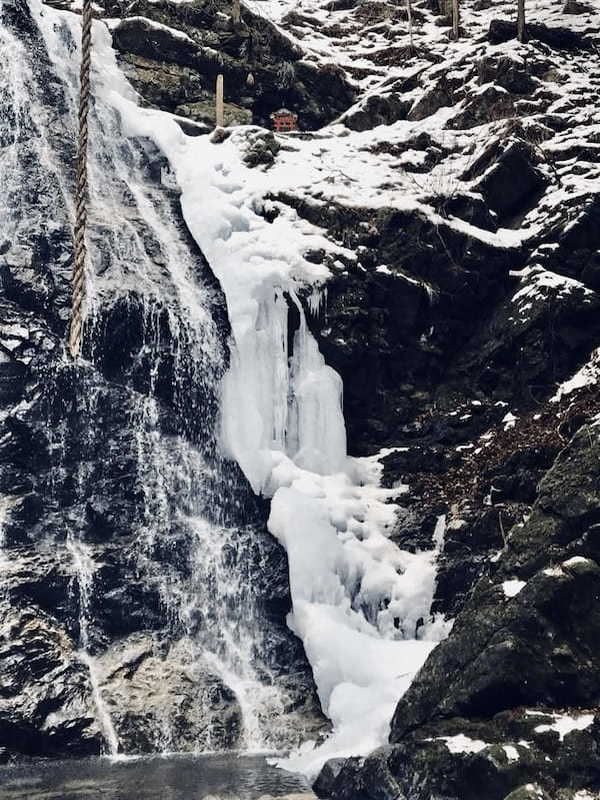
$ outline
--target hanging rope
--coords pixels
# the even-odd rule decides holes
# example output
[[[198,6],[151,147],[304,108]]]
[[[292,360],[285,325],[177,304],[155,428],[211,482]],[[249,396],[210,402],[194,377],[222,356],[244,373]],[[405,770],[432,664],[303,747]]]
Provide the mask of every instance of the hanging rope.
[[[78,358],[81,350],[83,322],[83,306],[86,294],[85,272],[87,255],[86,236],[88,205],[88,119],[90,100],[91,45],[92,20],[92,0],[83,0],[82,25],[82,47],[80,80],[79,126],[75,204],[76,214],[74,234],[75,253],[72,280],[72,300],[69,339],[69,350],[74,359]]]

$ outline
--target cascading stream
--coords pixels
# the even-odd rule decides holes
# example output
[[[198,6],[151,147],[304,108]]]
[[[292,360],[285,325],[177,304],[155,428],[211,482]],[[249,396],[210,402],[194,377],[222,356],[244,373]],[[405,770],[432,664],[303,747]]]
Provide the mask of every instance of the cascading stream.
[[[91,115],[89,273],[84,363],[74,371],[61,355],[57,360],[47,403],[52,459],[48,488],[53,513],[69,533],[65,541],[53,532],[40,545],[67,550],[78,605],[79,656],[87,667],[97,722],[111,754],[127,747],[128,687],[118,683],[115,647],[107,649],[107,624],[101,619],[103,583],[114,566],[112,550],[95,531],[89,519],[113,519],[113,476],[106,464],[116,464],[121,476],[118,492],[135,499],[135,517],[120,523],[120,546],[127,554],[127,566],[147,593],[157,593],[159,628],[145,662],[197,687],[197,738],[187,741],[176,704],[157,687],[153,710],[141,722],[151,730],[143,747],[153,750],[238,748],[253,750],[281,750],[301,740],[301,728],[285,716],[294,703],[272,666],[271,641],[255,579],[274,549],[266,537],[256,538],[257,511],[252,511],[244,481],[218,453],[216,434],[220,382],[226,365],[219,294],[199,252],[176,216],[177,197],[167,184],[164,159],[149,142],[125,139],[120,120],[107,98],[116,88],[126,97],[134,96],[116,66],[103,25],[95,24],[98,53],[93,69],[94,109]],[[12,178],[0,202],[0,221],[9,230],[15,215],[29,214],[29,224],[44,230],[50,221],[66,242],[70,239],[73,136],[76,116],[79,17],[49,9],[36,0],[28,2],[34,24],[28,27],[21,15],[20,0],[4,0],[1,8],[0,48],[10,56],[0,98],[3,171]],[[48,187],[53,207],[27,206],[18,188],[33,179]],[[65,257],[62,272],[55,275],[58,302],[66,305],[70,265]],[[239,707],[239,724],[225,731],[219,721],[221,704]],[[112,442],[107,433],[117,419],[120,439]],[[140,635],[136,635],[122,647],[135,649]],[[110,393],[118,391],[116,409]]]
[[[80,644],[80,658],[87,668],[89,673],[95,707],[98,721],[110,755],[115,756],[119,750],[119,744],[118,737],[109,712],[103,698],[99,680],[97,667],[94,659],[88,651],[89,645],[89,626],[91,622],[91,615],[90,611],[91,597],[94,590],[94,574],[96,566],[85,544],[67,535],[67,550],[71,553],[74,570],[74,579],[77,585],[79,612]]]

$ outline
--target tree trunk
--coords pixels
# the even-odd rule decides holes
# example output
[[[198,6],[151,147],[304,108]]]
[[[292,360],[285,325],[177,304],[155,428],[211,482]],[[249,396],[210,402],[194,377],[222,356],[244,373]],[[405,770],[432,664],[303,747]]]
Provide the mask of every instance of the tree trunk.
[[[460,0],[452,0],[452,12],[453,34],[453,38],[455,41],[459,39],[460,33]]]
[[[412,52],[413,49],[413,28],[412,5],[412,0],[406,0],[406,4],[408,21],[409,41],[409,45]]]
[[[216,87],[216,127],[224,127],[224,79],[222,74],[217,76]]]
[[[525,0],[518,0],[517,23],[517,35],[519,42],[524,42],[526,34],[525,27]]]
[[[241,20],[241,9],[240,0],[232,0],[231,17],[234,25],[238,25]]]

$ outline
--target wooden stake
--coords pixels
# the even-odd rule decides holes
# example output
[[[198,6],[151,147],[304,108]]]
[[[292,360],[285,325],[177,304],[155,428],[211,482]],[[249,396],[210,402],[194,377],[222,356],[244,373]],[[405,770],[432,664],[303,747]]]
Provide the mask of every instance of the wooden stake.
[[[224,79],[222,74],[217,75],[216,88],[216,127],[224,127]]]
[[[525,29],[525,0],[518,0],[517,21],[517,35],[519,42],[524,42],[526,34]]]
[[[456,42],[459,38],[460,34],[460,15],[459,0],[452,0],[452,9],[453,31],[453,38]]]

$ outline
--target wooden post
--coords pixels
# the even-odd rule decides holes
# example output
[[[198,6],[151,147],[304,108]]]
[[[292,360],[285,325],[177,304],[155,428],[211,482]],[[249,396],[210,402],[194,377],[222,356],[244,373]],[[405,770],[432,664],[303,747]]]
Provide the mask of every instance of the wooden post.
[[[517,35],[519,42],[524,42],[526,34],[525,31],[525,0],[518,0],[517,19]]]
[[[407,16],[408,20],[409,38],[409,46],[412,53],[414,48],[413,39],[413,29],[412,6],[412,0],[406,0]]]
[[[224,127],[224,79],[222,74],[217,75],[216,88],[216,127]]]
[[[456,42],[459,38],[460,34],[460,13],[459,0],[452,0],[452,9],[453,31],[453,38]]]

